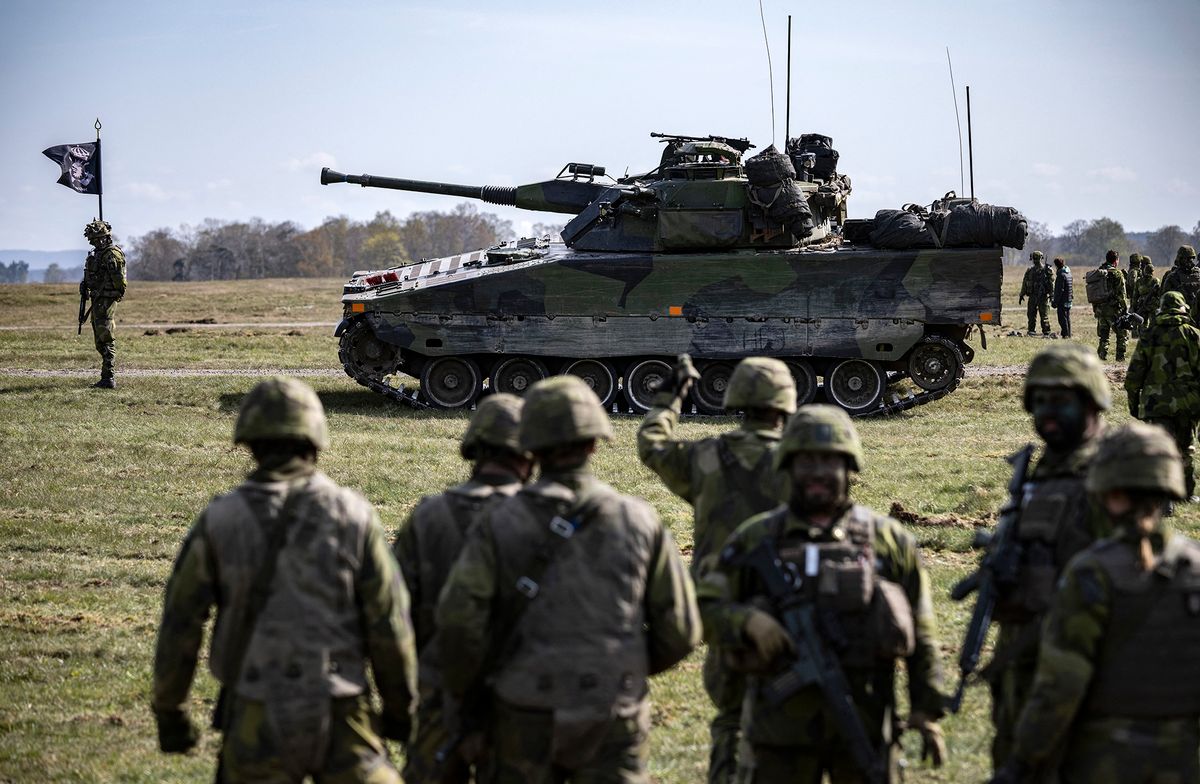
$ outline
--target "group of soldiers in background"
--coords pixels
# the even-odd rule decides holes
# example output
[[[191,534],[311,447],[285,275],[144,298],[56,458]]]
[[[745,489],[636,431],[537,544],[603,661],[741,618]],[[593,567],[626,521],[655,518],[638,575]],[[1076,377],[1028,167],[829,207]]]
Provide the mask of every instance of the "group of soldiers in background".
[[[242,485],[213,501],[190,529],[167,587],[154,665],[153,706],[163,751],[187,752],[199,737],[185,709],[207,617],[217,607],[208,665],[223,687],[213,721],[224,733],[218,774],[221,781],[399,781],[381,738],[405,742],[408,782],[648,782],[649,678],[676,665],[704,639],[709,643],[702,682],[714,705],[709,782],[895,781],[898,737],[906,727],[921,734],[924,757],[937,767],[945,760],[943,679],[930,586],[915,539],[899,522],[852,501],[853,478],[866,467],[866,453],[852,422],[841,408],[817,404],[798,407],[788,366],[766,357],[742,360],[728,382],[725,406],[744,415],[736,429],[694,442],[677,437],[677,422],[697,373],[681,357],[638,429],[638,457],[695,511],[691,570],[649,504],[619,493],[592,475],[591,458],[613,429],[591,388],[574,376],[554,376],[533,386],[523,399],[497,393],[481,400],[460,444],[471,478],[419,502],[390,549],[371,504],[315,469],[328,437],[320,401],[302,382],[277,378],[261,383],[243,401],[233,439],[249,447],[258,466]],[[996,618],[1001,627],[993,660],[983,673],[993,693],[995,781],[1148,781],[1165,769],[1179,782],[1200,783],[1200,545],[1170,531],[1163,518],[1167,503],[1187,497],[1181,453],[1163,429],[1139,422],[1108,432],[1101,416],[1113,402],[1102,365],[1091,348],[1061,342],[1035,357],[1025,380],[1024,403],[1046,448],[1021,485],[1015,568],[1002,587]],[[905,660],[910,713],[896,715],[896,662]],[[381,696],[382,714],[371,715],[367,662]]]

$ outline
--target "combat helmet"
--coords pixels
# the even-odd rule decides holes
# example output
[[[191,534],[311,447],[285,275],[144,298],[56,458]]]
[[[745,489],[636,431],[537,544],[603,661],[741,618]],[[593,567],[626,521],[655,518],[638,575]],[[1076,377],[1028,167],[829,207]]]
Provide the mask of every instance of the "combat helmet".
[[[1170,313],[1181,314],[1187,314],[1189,311],[1189,307],[1184,296],[1181,292],[1172,290],[1163,295],[1159,307],[1159,313],[1166,314]]]
[[[834,453],[843,455],[848,458],[850,470],[861,471],[865,461],[860,438],[848,414],[841,407],[823,404],[811,404],[802,408],[789,419],[774,455],[773,462],[776,470],[783,468],[794,454],[802,452]]]
[[[1159,493],[1177,499],[1185,498],[1184,471],[1180,453],[1173,439],[1163,428],[1136,420],[1103,436],[1090,466],[1086,480],[1086,491],[1096,494],[1111,490],[1138,490]]]
[[[1195,264],[1197,257],[1197,253],[1193,246],[1187,245],[1183,245],[1178,248],[1175,261],[1176,265],[1185,262],[1191,262],[1191,265],[1184,266],[1191,266]]]
[[[724,408],[732,411],[756,408],[776,409],[790,415],[795,413],[797,408],[797,397],[795,382],[787,365],[777,359],[762,357],[750,357],[740,361],[730,376],[723,403]]]
[[[480,445],[507,450],[517,454],[521,453],[518,435],[524,401],[516,395],[505,393],[496,393],[481,400],[463,436],[460,446],[460,453],[465,460],[477,460]]]
[[[1030,253],[1029,259],[1033,261],[1039,261],[1044,259],[1044,253],[1041,251],[1034,251]]]
[[[533,385],[526,394],[519,430],[519,444],[522,451],[532,452],[597,438],[611,439],[613,434],[612,426],[595,393],[581,378],[571,375],[559,375],[542,380]]]
[[[1078,343],[1062,342],[1051,346],[1038,353],[1031,361],[1025,378],[1023,398],[1025,411],[1032,412],[1032,393],[1035,388],[1075,388],[1086,394],[1100,410],[1108,410],[1112,404],[1112,393],[1099,358],[1093,349]]]
[[[109,222],[101,220],[94,220],[84,227],[84,237],[90,241],[98,238],[111,235],[112,228]]]
[[[326,420],[322,404],[314,391],[307,384],[292,378],[274,377],[259,383],[243,398],[234,431],[234,444],[240,444],[266,440],[306,440],[319,450],[327,449],[329,444]]]

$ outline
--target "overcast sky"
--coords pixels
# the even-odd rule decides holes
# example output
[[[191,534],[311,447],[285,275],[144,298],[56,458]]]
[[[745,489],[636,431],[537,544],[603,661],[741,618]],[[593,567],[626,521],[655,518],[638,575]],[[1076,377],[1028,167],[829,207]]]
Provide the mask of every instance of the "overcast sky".
[[[50,145],[93,140],[95,117],[103,122],[105,213],[120,239],[156,228],[219,219],[293,220],[308,229],[332,214],[367,219],[377,211],[450,210],[455,199],[318,183],[319,168],[472,184],[512,185],[549,179],[568,161],[594,162],[617,174],[656,166],[660,149],[649,131],[748,137],[760,147],[783,141],[787,14],[793,14],[792,135],[810,131],[831,135],[854,185],[850,217],[932,199],[960,186],[958,135],[944,47],[951,50],[966,145],[965,85],[971,85],[976,195],[985,201],[1015,206],[1055,232],[1072,219],[1110,216],[1134,232],[1176,223],[1189,230],[1200,220],[1200,4],[1197,0],[1033,2],[763,2],[774,70],[775,121],[772,125],[769,73],[757,1],[459,2],[230,2],[4,0],[0,10],[0,248],[51,249],[82,247],[81,227],[96,214],[96,200],[55,184],[59,171],[39,152]],[[525,230],[535,221],[561,222],[561,217],[485,206]]]

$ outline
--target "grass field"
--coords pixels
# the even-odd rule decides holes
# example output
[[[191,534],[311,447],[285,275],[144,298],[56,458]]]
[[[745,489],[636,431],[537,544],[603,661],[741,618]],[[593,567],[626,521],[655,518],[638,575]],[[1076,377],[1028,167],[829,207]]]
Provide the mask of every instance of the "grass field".
[[[94,391],[79,377],[32,377],[19,370],[94,369],[99,365],[88,335],[74,336],[74,286],[0,286],[0,328],[0,360],[0,662],[0,781],[210,781],[217,736],[207,733],[199,752],[183,757],[159,755],[149,703],[150,665],[162,591],[176,551],[194,515],[212,495],[237,483],[251,466],[247,454],[229,444],[237,405],[255,379],[242,376],[174,377],[168,373],[122,378],[116,392]],[[897,417],[860,422],[868,463],[853,492],[857,500],[886,511],[895,503],[923,518],[912,524],[931,569],[949,684],[953,685],[954,661],[969,608],[951,604],[945,594],[975,559],[968,546],[973,523],[987,521],[1002,501],[1007,474],[1003,457],[1034,436],[1021,404],[1019,376],[969,377],[953,396]],[[328,410],[333,443],[320,465],[336,480],[360,489],[377,505],[386,526],[393,531],[418,499],[465,474],[456,446],[466,415],[419,412],[391,404],[334,373],[310,378]],[[119,369],[336,369],[336,343],[329,328],[258,327],[170,332],[152,327],[118,327]],[[205,284],[134,284],[118,315],[126,323],[337,321],[340,281],[251,281]],[[708,705],[700,687],[698,653],[679,668],[654,680],[653,774],[659,782],[699,782],[706,766]],[[596,473],[622,491],[649,498],[686,552],[691,548],[689,508],[667,491],[635,458],[635,418],[617,418],[615,442],[600,449]],[[971,688],[964,713],[944,722],[952,758],[941,772],[910,765],[907,782],[978,781],[986,776],[988,698],[982,688]],[[1004,337],[997,327],[976,364],[1022,366],[1045,341]],[[211,706],[216,686],[205,672],[192,692],[192,715],[202,722]],[[682,425],[683,437],[703,437],[730,426],[726,419],[694,419]],[[1024,327],[1013,279],[1006,286],[1009,328]],[[1200,528],[1200,510],[1188,507],[1175,519],[1189,532]],[[1094,321],[1079,308],[1076,335],[1092,341]],[[1112,423],[1126,420],[1124,392],[1116,388]],[[909,759],[916,759],[916,738],[909,738]]]

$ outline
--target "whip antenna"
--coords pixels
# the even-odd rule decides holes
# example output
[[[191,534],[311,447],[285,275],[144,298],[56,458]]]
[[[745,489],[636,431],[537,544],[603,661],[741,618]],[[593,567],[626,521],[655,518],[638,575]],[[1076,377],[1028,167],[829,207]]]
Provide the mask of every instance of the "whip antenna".
[[[792,15],[788,14],[787,39],[787,61],[785,109],[785,150],[786,152],[790,137],[790,96],[792,39],[791,35],[792,27]]]
[[[771,115],[772,135],[772,144],[774,144],[775,138],[775,110],[774,106],[773,73],[769,44],[765,22],[765,15],[763,9],[762,0],[759,0],[760,19],[762,23],[763,31],[768,63],[768,69],[770,92]]]
[[[957,101],[957,95],[954,81],[952,64],[949,47],[947,45],[946,50],[947,58],[956,118],[956,125],[958,136],[960,164],[960,193],[965,191],[963,155],[963,146],[961,128],[961,123]]]

